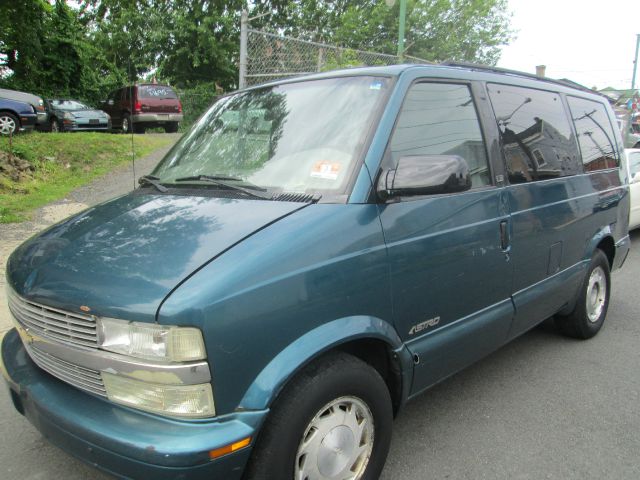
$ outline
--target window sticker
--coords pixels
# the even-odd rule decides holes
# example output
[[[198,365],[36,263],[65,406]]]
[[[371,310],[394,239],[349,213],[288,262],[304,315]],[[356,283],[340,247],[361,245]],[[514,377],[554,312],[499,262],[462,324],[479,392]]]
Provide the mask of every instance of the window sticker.
[[[383,82],[379,80],[373,81],[370,85],[369,89],[372,90],[381,90],[383,86]]]
[[[330,180],[336,180],[340,171],[341,167],[340,163],[324,161],[317,161],[313,166],[311,171],[310,176],[316,178],[320,178]]]

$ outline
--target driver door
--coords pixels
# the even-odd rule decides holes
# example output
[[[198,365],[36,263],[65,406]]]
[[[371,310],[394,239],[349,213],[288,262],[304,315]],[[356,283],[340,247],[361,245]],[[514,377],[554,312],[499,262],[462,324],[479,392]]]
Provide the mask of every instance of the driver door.
[[[487,150],[470,84],[421,81],[410,86],[383,161],[393,169],[402,156],[431,155],[456,155],[465,159],[471,171],[472,189],[458,193],[395,198],[380,205],[380,216],[387,246],[390,268],[395,324],[400,335],[414,355],[415,367],[412,394],[420,391],[471,363],[498,347],[505,341],[514,314],[510,294],[512,275],[508,245],[509,213],[504,188],[493,185]]]

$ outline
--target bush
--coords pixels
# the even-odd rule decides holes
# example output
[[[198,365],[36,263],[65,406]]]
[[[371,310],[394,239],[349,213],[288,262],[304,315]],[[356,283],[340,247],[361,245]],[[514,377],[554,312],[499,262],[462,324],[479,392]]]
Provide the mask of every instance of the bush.
[[[193,124],[199,118],[201,114],[205,112],[211,104],[213,104],[219,95],[219,88],[213,83],[204,83],[192,88],[179,90],[178,92],[183,108],[183,126],[187,127]]]

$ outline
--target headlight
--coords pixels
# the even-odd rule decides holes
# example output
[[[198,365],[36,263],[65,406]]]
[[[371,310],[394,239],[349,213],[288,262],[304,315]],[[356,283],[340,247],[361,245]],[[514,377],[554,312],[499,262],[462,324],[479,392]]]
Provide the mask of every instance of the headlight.
[[[69,120],[75,120],[75,118],[70,112],[66,112],[63,114],[63,118]]]
[[[210,384],[188,385],[166,385],[150,383],[102,372],[102,378],[109,400],[135,408],[161,414],[183,417],[197,418],[210,417],[215,415],[214,401]]]
[[[169,362],[180,362],[200,360],[207,358],[201,331],[197,328],[189,327],[166,326],[144,323],[130,322],[108,318],[101,318],[97,320],[98,344],[101,349],[139,358]]]

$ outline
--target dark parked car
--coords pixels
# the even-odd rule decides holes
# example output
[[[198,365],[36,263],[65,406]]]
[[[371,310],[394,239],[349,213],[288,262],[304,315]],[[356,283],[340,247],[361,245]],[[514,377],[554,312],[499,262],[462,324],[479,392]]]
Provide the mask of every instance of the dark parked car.
[[[111,116],[113,128],[120,128],[124,132],[144,133],[147,128],[162,127],[168,133],[178,132],[179,124],[183,119],[181,103],[176,93],[170,86],[154,84],[140,84],[121,88],[112,92],[103,103],[103,109]]]
[[[36,111],[32,105],[28,103],[12,100],[0,98],[0,135],[8,135],[33,130],[36,123],[37,117]]]
[[[405,402],[553,316],[561,333],[580,339],[593,338],[605,324],[614,270],[622,266],[629,251],[629,192],[626,169],[620,169],[622,141],[609,101],[596,93],[530,75],[480,67],[403,65],[338,71],[271,83],[227,95],[212,106],[133,192],[87,210],[29,239],[12,253],[6,267],[7,300],[16,325],[1,341],[0,366],[16,408],[49,440],[87,462],[126,479],[290,480],[309,479],[374,480],[380,475],[391,441],[392,421]],[[599,356],[612,354],[590,345],[584,370],[599,375]],[[578,415],[590,399],[578,399],[567,409]],[[424,423],[431,412],[412,411]]]
[[[49,116],[49,130],[53,132],[64,131],[108,131],[111,127],[110,116],[105,112],[101,110],[92,108],[76,100],[52,99],[47,99],[45,103]]]
[[[0,89],[0,98],[27,103],[33,106],[37,115],[36,126],[38,128],[46,128],[48,125],[48,115],[42,98],[36,95],[30,93],[7,89]]]

